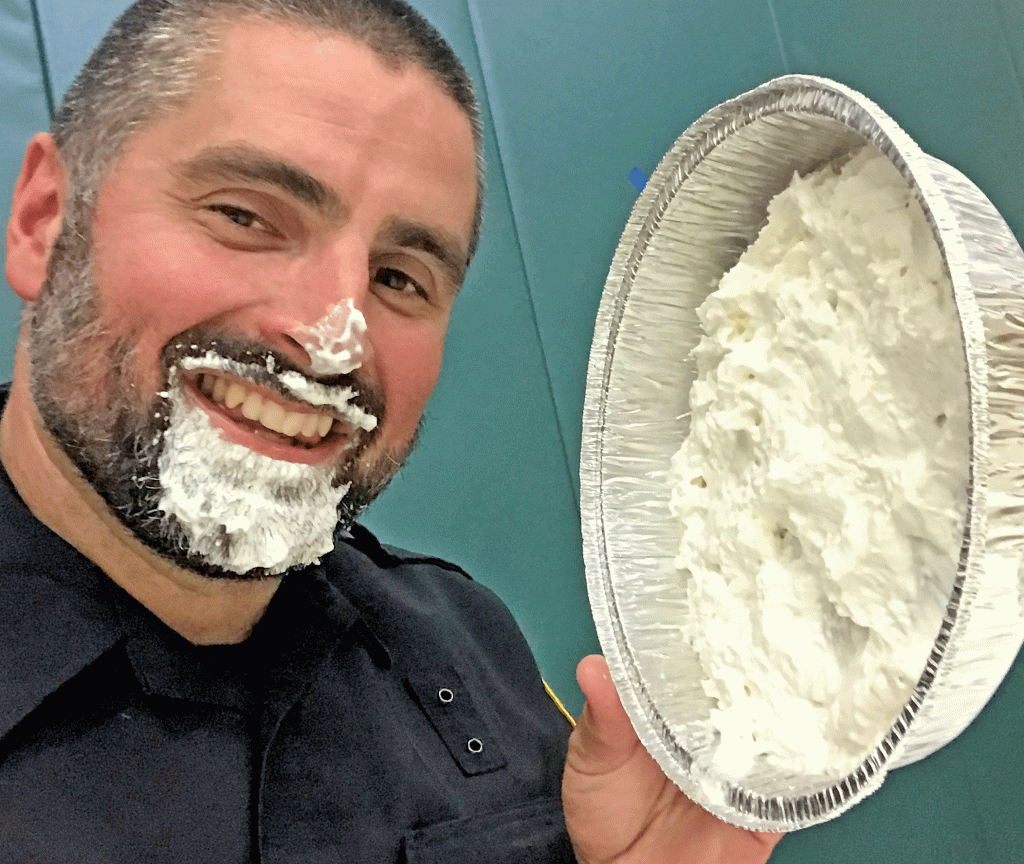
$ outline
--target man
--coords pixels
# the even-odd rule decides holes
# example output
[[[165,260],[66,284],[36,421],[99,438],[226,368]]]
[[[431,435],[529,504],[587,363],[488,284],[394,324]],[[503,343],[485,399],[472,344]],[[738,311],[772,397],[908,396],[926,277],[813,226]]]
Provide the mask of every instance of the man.
[[[140,0],[115,25],[70,91],[52,129],[30,142],[15,193],[8,235],[8,279],[26,303],[13,378],[0,421],[1,485],[0,861],[457,861],[764,862],[777,838],[726,827],[683,798],[640,747],[599,658],[585,659],[578,674],[589,702],[573,735],[544,691],[526,645],[502,605],[450,565],[384,547],[352,521],[406,458],[437,375],[449,313],[476,242],[480,214],[479,131],[473,94],[460,64],[433,29],[397,0]]]

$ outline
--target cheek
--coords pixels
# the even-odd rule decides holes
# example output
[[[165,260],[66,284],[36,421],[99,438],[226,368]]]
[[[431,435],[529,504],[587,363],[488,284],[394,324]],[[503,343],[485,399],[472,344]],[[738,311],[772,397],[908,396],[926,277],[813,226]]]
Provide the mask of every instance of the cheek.
[[[439,374],[443,355],[443,333],[438,334],[430,327],[430,332],[405,334],[403,338],[388,340],[373,339],[374,358],[387,404],[388,425],[396,436],[409,437],[416,428]]]
[[[132,223],[131,236],[121,236],[115,231],[97,235],[95,262],[95,277],[104,309],[110,320],[122,322],[138,332],[150,332],[162,346],[174,335],[199,323],[213,319],[246,303],[252,291],[248,281],[252,273],[242,272],[239,256],[209,241],[172,230],[158,219],[143,217]]]

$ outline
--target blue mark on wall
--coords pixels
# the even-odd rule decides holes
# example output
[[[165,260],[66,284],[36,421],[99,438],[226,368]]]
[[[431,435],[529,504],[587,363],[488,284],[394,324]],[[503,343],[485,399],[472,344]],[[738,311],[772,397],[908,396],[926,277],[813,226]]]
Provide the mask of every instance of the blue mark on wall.
[[[636,187],[638,191],[643,191],[648,181],[647,176],[635,166],[629,173],[629,181]]]

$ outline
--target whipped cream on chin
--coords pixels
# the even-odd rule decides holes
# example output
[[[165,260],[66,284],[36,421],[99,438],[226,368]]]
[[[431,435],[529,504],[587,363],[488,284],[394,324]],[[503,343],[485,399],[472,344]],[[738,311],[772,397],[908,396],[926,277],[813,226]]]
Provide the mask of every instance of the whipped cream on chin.
[[[337,465],[312,465],[275,459],[223,438],[206,413],[186,400],[180,383],[180,368],[222,369],[247,379],[246,366],[211,352],[204,356],[184,358],[171,374],[166,397],[172,406],[158,465],[162,496],[158,505],[168,519],[173,517],[185,532],[189,552],[212,566],[241,575],[259,569],[269,576],[317,562],[332,549],[339,507],[351,484],[336,484]],[[330,406],[356,430],[374,430],[377,419],[352,402],[356,392],[348,388],[327,388],[290,371],[277,377],[294,396],[315,405]]]

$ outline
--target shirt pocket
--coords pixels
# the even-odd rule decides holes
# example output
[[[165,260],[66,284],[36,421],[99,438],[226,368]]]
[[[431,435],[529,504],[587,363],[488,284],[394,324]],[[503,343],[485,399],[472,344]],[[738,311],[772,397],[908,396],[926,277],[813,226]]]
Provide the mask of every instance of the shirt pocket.
[[[525,804],[496,813],[439,823],[409,833],[404,841],[405,864],[574,864],[575,858],[566,832],[561,802],[558,797]]]

